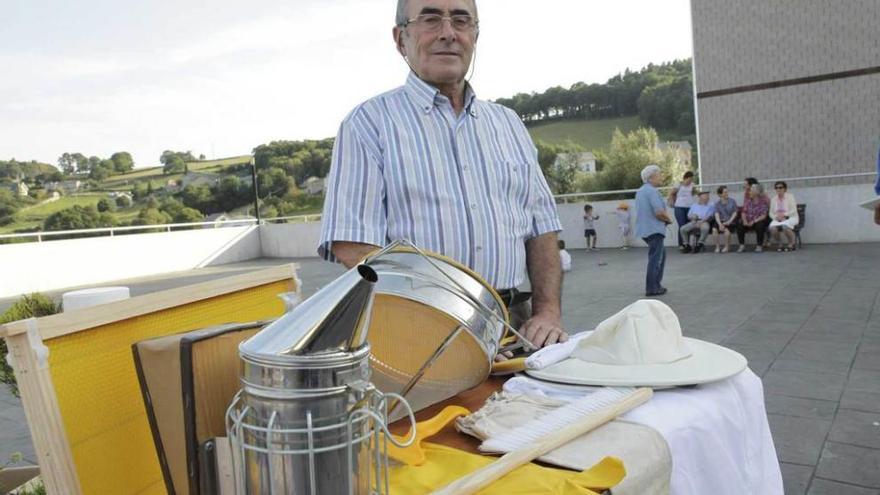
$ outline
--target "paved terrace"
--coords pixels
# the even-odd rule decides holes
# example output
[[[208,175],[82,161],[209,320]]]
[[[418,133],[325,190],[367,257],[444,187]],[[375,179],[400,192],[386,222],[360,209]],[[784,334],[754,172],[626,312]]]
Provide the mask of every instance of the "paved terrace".
[[[767,410],[783,472],[787,494],[880,494],[880,289],[880,243],[872,244],[811,245],[795,253],[763,253],[682,255],[670,248],[665,284],[671,291],[661,299],[677,311],[685,335],[724,344],[744,354],[755,372],[764,378]],[[643,295],[646,250],[585,252],[576,248],[573,252],[573,271],[566,276],[564,294],[564,321],[570,330],[588,329]],[[265,259],[118,283],[131,286],[133,295],[241,272],[263,266],[292,261],[300,263],[305,292],[310,294],[342,272],[339,267],[314,259],[285,260]],[[20,403],[4,389],[0,390],[0,460],[12,453],[20,450],[31,463],[34,456]]]

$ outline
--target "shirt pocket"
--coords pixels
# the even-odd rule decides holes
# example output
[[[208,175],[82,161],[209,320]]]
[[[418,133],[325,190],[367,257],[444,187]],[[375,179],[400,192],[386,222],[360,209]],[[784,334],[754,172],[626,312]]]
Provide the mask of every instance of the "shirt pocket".
[[[499,192],[506,200],[518,205],[525,207],[528,203],[528,198],[530,174],[530,167],[528,163],[521,161],[510,159],[502,159],[498,161],[496,169],[500,171],[501,176]]]

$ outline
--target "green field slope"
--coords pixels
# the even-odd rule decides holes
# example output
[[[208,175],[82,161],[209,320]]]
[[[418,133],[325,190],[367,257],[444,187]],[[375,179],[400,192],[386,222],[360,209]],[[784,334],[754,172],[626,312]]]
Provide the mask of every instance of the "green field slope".
[[[643,125],[637,116],[596,120],[567,120],[535,125],[528,128],[533,140],[541,140],[548,143],[562,143],[566,141],[570,141],[580,145],[586,150],[605,149],[609,146],[614,129],[618,128],[625,133]]]

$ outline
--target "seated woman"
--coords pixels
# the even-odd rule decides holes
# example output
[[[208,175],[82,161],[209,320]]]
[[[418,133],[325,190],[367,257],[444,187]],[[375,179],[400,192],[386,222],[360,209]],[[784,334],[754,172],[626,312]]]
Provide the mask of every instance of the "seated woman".
[[[795,249],[795,241],[796,237],[793,229],[798,225],[799,219],[795,197],[791,193],[787,192],[787,184],[783,181],[777,181],[774,185],[776,194],[772,196],[770,203],[770,212],[772,220],[769,225],[769,231],[777,245],[777,251],[791,251]],[[787,241],[787,246],[782,245],[782,235],[784,235]]]
[[[762,252],[764,236],[769,222],[768,216],[769,208],[769,202],[760,185],[756,184],[751,186],[745,196],[742,211],[741,221],[737,231],[738,240],[740,245],[737,252],[743,252],[745,248],[745,233],[749,231],[755,231],[757,239],[755,252]]]
[[[735,200],[730,197],[727,186],[720,186],[716,191],[719,197],[718,201],[715,204],[715,221],[713,227],[715,237],[716,253],[722,252],[726,254],[729,250],[731,231],[735,228],[738,217],[738,206]],[[725,244],[722,250],[719,238],[723,233],[725,240]]]

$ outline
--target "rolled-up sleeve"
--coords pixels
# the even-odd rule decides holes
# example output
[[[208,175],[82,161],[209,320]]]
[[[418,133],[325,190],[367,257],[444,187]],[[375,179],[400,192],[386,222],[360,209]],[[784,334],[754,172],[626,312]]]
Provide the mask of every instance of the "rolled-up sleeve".
[[[535,237],[550,232],[558,232],[562,230],[556,207],[555,201],[545,178],[537,162],[536,158],[531,164],[530,207],[532,215],[532,228],[531,237]]]
[[[380,160],[376,143],[364,138],[364,132],[358,128],[365,122],[359,118],[356,111],[343,121],[334,144],[331,168],[325,189],[326,193],[322,218],[321,236],[317,253],[328,261],[338,261],[332,252],[332,243],[338,241],[356,242],[381,246],[386,244],[386,226],[385,191]]]
[[[667,206],[662,196],[658,190],[654,189],[650,195],[648,196],[652,210],[656,214],[662,211],[666,211]],[[689,216],[692,212],[692,208],[687,212]]]

